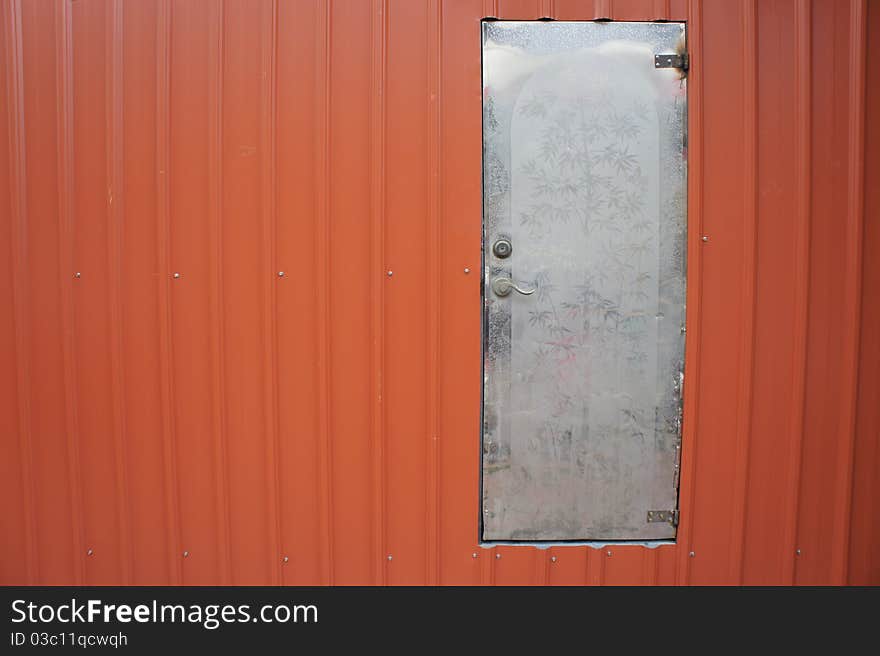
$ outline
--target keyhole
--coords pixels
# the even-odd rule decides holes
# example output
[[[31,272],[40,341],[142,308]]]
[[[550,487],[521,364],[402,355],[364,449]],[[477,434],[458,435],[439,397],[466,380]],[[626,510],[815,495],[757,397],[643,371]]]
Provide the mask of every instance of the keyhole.
[[[512,245],[510,241],[506,239],[498,239],[493,246],[493,252],[496,257],[504,259],[510,256],[512,252]]]

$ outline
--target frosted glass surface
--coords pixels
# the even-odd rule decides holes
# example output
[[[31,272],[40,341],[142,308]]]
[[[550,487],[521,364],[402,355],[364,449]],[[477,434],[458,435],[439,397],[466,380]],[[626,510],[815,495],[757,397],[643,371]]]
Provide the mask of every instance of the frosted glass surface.
[[[683,23],[484,22],[483,26],[484,288],[483,538],[487,540],[611,540],[671,538],[676,530],[670,523],[647,522],[647,511],[675,509],[677,503],[676,453],[680,449],[686,278],[686,84],[679,70],[654,68],[654,54],[674,52],[684,44]],[[530,294],[495,295],[491,282],[507,277]],[[512,242],[512,255],[503,259],[493,255],[492,246],[501,237]]]

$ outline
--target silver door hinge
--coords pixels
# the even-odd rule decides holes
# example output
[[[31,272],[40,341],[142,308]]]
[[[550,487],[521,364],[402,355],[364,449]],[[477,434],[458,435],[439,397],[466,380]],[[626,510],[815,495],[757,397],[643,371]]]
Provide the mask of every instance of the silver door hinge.
[[[689,67],[689,58],[687,53],[668,53],[664,54],[659,54],[655,55],[654,60],[655,68],[671,68],[678,69],[682,71],[687,71]]]
[[[673,526],[677,526],[679,521],[679,509],[670,511],[666,510],[653,510],[647,512],[647,523],[655,523],[659,522],[668,523]]]

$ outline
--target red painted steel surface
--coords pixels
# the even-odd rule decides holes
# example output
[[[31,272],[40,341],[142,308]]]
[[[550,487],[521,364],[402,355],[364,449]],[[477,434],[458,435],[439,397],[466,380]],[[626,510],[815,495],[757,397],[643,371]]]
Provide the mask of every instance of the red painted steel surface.
[[[382,583],[545,584],[880,583],[880,62],[880,1],[711,0],[204,0],[0,0],[0,263],[0,534],[0,584],[345,584]],[[479,499],[481,117],[479,20],[483,17],[689,21],[689,292],[681,521],[677,544],[651,549],[638,545],[480,548],[478,541]]]

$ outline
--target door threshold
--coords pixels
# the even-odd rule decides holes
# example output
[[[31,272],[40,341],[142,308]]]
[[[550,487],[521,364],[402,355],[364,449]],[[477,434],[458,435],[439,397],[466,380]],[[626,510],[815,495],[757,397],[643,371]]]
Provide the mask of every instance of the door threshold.
[[[530,547],[540,549],[544,549],[564,547],[589,547],[595,549],[600,549],[615,546],[639,546],[652,549],[668,545],[675,545],[677,540],[671,539],[661,540],[613,540],[599,541],[589,540],[579,541],[575,540],[567,541],[482,541],[477,545],[481,548],[489,549],[501,546]]]

